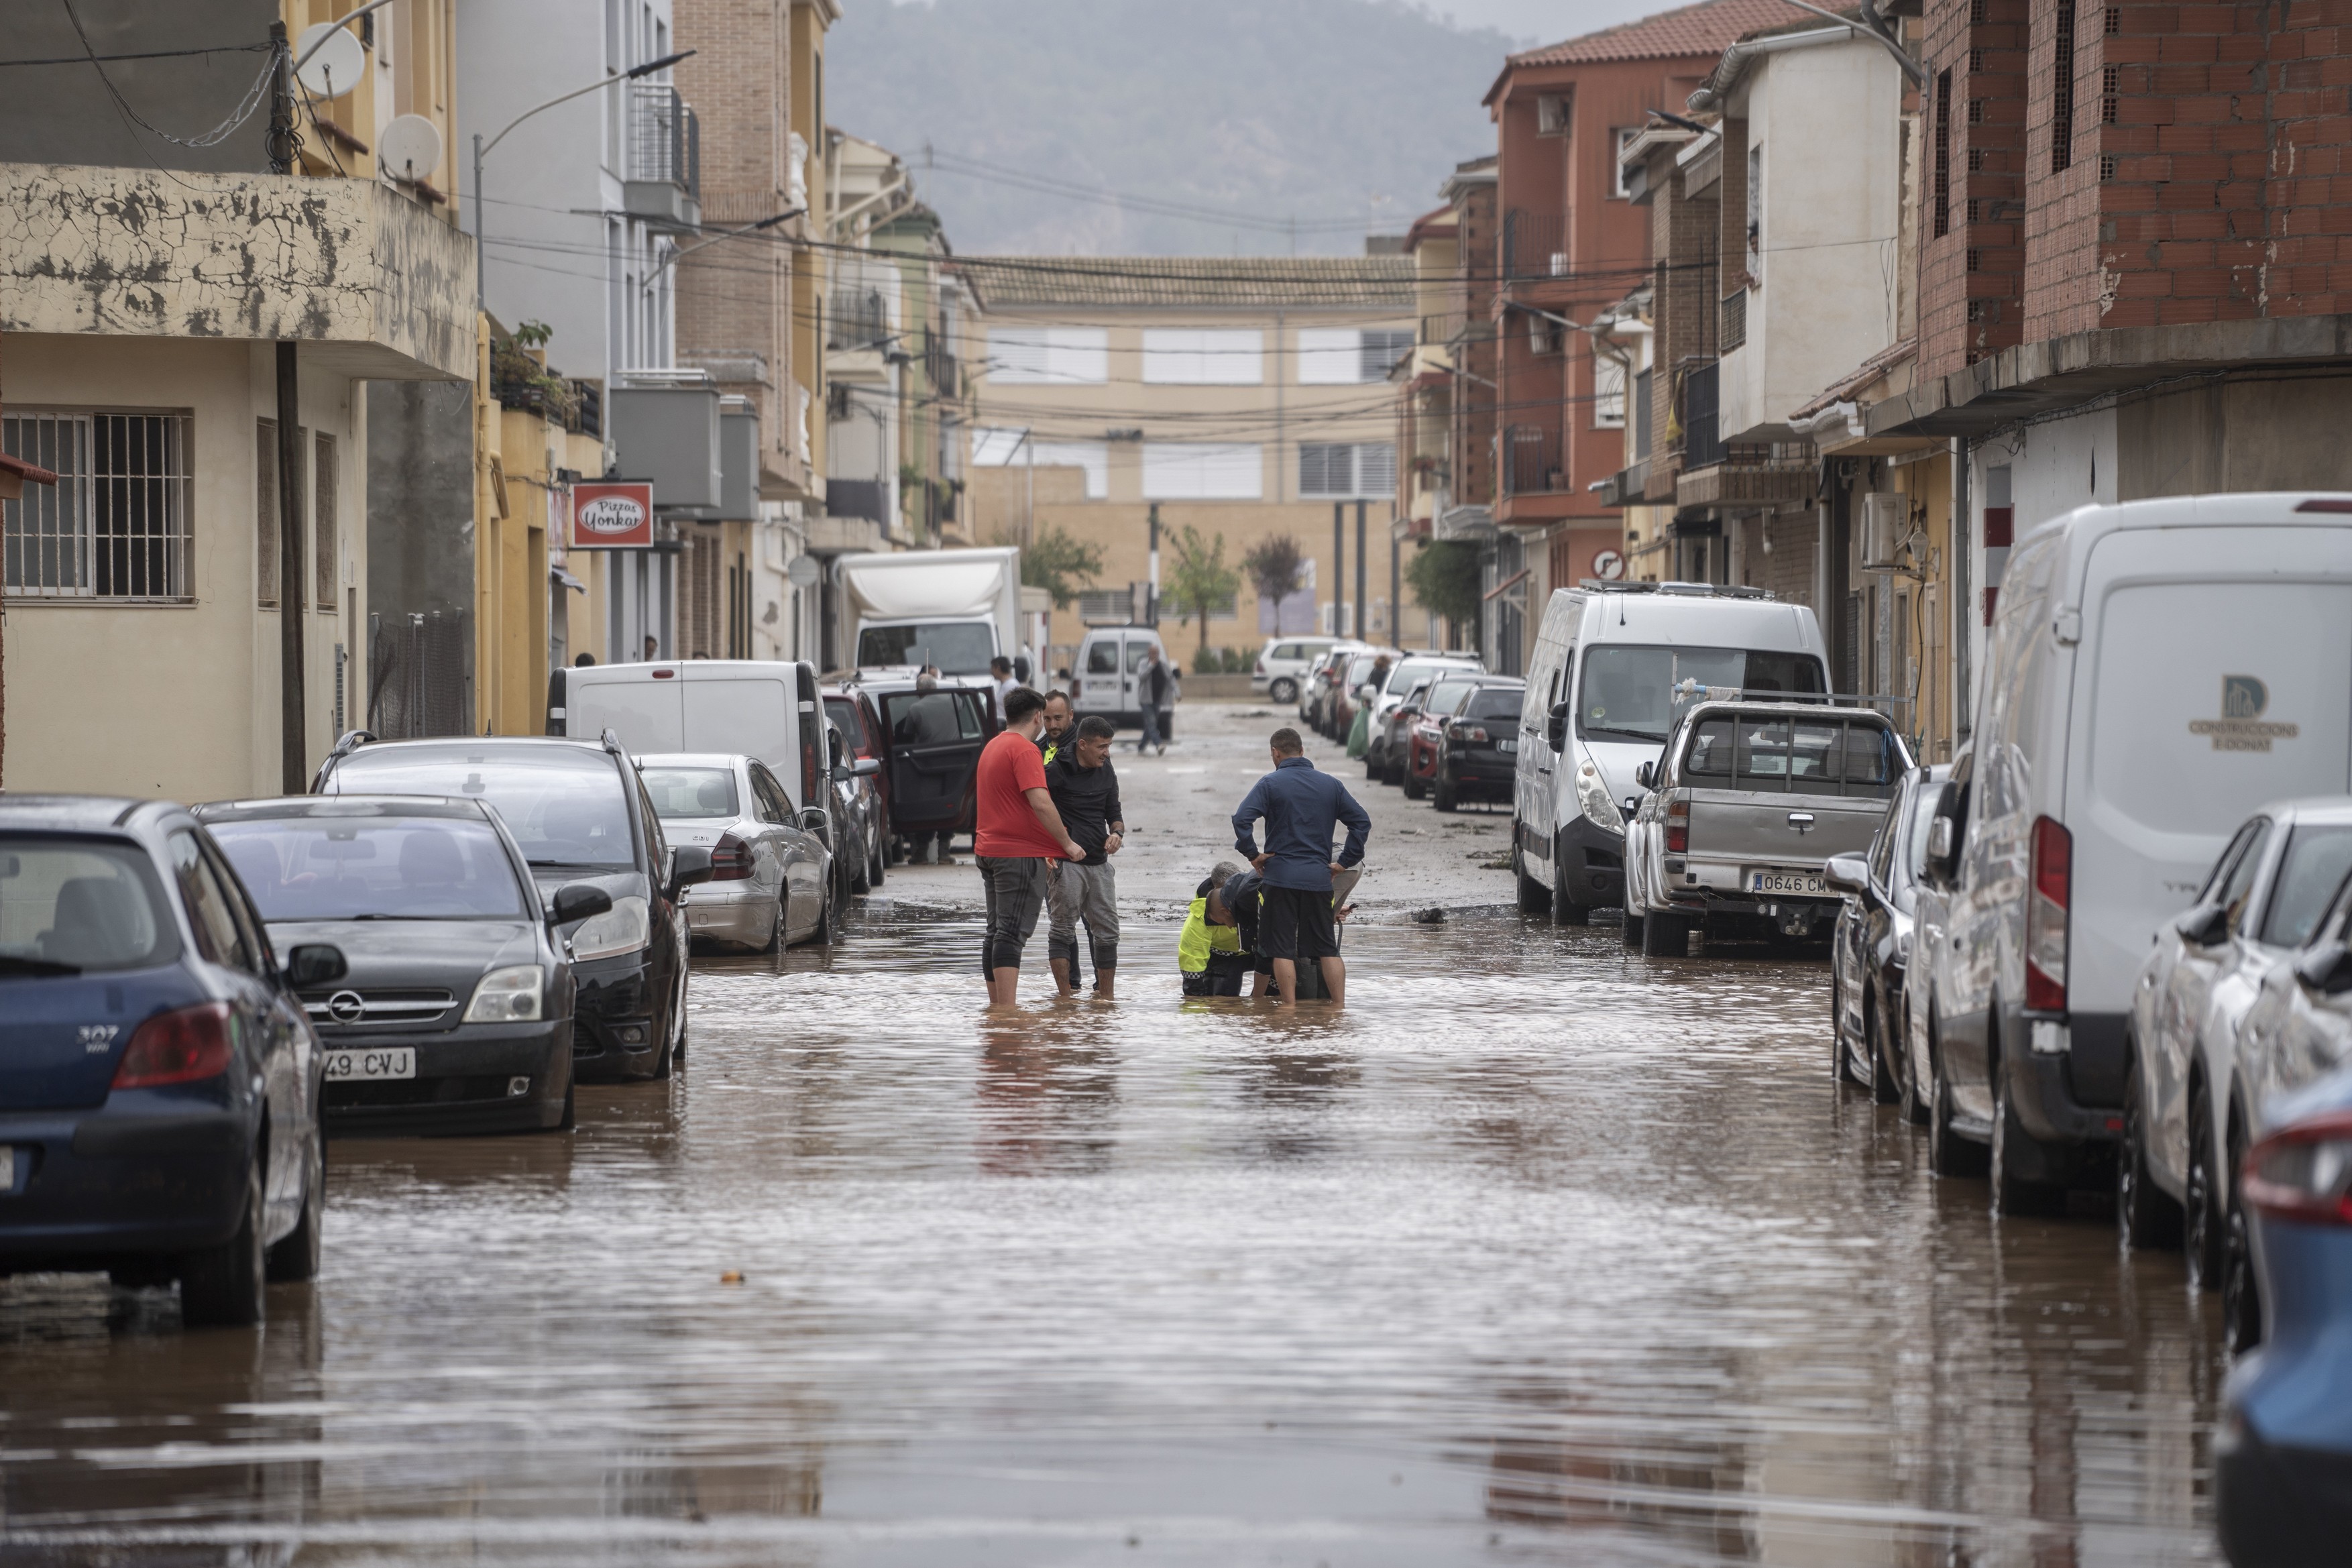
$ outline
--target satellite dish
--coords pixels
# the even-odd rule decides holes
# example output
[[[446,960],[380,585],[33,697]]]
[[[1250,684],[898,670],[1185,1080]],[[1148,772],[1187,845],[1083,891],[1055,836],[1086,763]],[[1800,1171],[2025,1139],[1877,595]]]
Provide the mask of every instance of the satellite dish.
[[[823,574],[822,566],[817,558],[804,553],[794,557],[786,569],[787,577],[796,586],[805,588],[814,585],[821,580]]]
[[[384,127],[378,139],[377,151],[382,166],[394,177],[413,182],[426,179],[438,165],[442,152],[442,139],[438,129],[430,119],[413,113],[397,116]]]
[[[314,98],[333,99],[350,91],[361,81],[366,58],[359,39],[345,28],[328,22],[307,28],[295,48],[295,58],[305,60],[297,72],[297,79]],[[320,45],[322,37],[326,41],[312,53],[313,45]]]

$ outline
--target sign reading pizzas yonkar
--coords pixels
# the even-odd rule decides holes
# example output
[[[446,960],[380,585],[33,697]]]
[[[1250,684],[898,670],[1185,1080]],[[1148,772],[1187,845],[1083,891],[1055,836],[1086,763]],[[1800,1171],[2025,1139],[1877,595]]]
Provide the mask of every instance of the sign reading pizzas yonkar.
[[[572,489],[570,542],[572,549],[649,548],[656,542],[651,482],[599,481],[575,483]]]

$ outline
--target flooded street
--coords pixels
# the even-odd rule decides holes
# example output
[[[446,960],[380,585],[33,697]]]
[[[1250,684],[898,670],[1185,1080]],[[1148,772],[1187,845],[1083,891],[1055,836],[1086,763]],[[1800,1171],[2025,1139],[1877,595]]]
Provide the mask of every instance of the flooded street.
[[[1624,952],[1613,926],[1565,931],[1504,915],[1360,926],[1345,1016],[1178,998],[1171,927],[1130,924],[1121,999],[980,1017],[973,920],[875,904],[841,950],[699,963],[688,1061],[671,1082],[582,1090],[577,1136],[336,1143],[320,1282],[273,1288],[266,1331],[183,1332],[169,1293],[116,1294],[92,1276],[0,1283],[0,1562],[715,1564],[2158,1563],[2210,1561],[2209,1434],[2219,1379],[2214,1302],[2200,1316],[2168,1253],[2120,1263],[2105,1215],[1990,1222],[1981,1183],[1936,1183],[1918,1133],[1830,1077],[1824,966],[1754,957],[1654,961]]]

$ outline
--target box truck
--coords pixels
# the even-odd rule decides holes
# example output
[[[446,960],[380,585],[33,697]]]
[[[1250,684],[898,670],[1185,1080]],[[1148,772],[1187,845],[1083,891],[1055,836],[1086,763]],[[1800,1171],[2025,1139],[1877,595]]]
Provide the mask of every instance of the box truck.
[[[859,669],[932,664],[945,675],[986,677],[993,657],[1017,658],[1022,647],[1020,561],[1016,546],[845,555],[834,567],[843,596],[844,616],[852,631],[851,662]]]

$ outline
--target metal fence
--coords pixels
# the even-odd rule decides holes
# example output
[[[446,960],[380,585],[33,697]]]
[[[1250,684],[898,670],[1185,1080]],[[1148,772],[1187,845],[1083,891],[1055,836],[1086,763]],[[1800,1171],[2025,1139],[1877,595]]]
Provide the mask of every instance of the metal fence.
[[[184,414],[16,414],[0,422],[0,450],[56,472],[56,486],[25,486],[23,498],[0,504],[0,551],[5,591],[19,597],[184,602],[192,598],[190,563],[193,477],[189,417]]]
[[[698,197],[699,153],[698,118],[672,85],[641,82],[631,84],[628,126],[628,180],[670,183]]]
[[[467,664],[473,642],[469,614],[460,611],[371,615],[367,728],[382,739],[400,739],[470,734],[473,729]]]
[[[1500,237],[1500,260],[1503,278],[1509,279],[1565,276],[1571,270],[1566,245],[1567,220],[1564,215],[1539,213],[1516,208],[1506,213]]]
[[[1722,462],[1724,450],[1719,429],[1719,405],[1718,361],[1710,361],[1685,373],[1682,389],[1684,447],[1683,468],[1685,472]]]
[[[827,313],[827,349],[840,352],[879,347],[889,335],[887,305],[879,290],[871,289],[836,289],[831,293]]]
[[[1747,291],[1744,288],[1721,298],[1719,319],[1719,342],[1721,352],[1727,353],[1743,345],[1745,342]]]
[[[1565,491],[1569,487],[1562,435],[1557,427],[1518,425],[1507,426],[1500,435],[1500,466],[1506,495],[1539,494]]]

